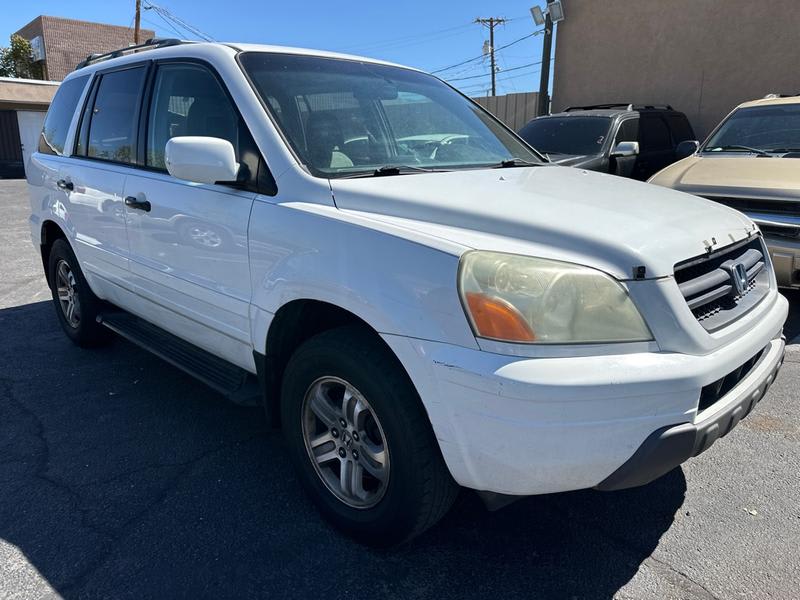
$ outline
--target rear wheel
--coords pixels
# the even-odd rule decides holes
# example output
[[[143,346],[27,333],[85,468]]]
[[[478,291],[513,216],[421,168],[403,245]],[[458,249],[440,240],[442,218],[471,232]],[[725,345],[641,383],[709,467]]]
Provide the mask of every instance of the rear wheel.
[[[76,344],[82,347],[91,347],[105,344],[110,338],[110,332],[96,321],[102,302],[93,294],[84,277],[74,253],[66,240],[58,239],[53,243],[48,262],[50,286],[58,320],[67,336]]]
[[[286,369],[282,390],[282,423],[291,454],[303,484],[323,513],[335,526],[363,542],[377,546],[393,545],[413,537],[431,526],[445,514],[455,498],[458,488],[447,470],[418,395],[395,358],[374,334],[359,327],[346,326],[322,333],[307,341],[295,352]]]

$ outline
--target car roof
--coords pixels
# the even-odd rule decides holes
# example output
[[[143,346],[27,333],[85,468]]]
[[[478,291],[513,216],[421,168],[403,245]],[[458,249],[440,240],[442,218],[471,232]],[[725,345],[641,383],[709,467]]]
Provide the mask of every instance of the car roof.
[[[164,45],[154,44],[150,46],[145,45],[135,48],[123,48],[119,50],[120,56],[89,58],[68,75],[66,79],[78,74],[84,74],[142,60],[181,57],[201,57],[205,54],[217,54],[221,52],[232,54],[240,52],[262,52],[280,54],[289,54],[327,58],[335,58],[403,68],[413,70],[419,70],[412,67],[356,55],[305,48],[261,44],[216,42],[198,42],[182,40],[163,40]]]
[[[759,106],[781,105],[790,104],[800,104],[800,95],[788,96],[780,96],[772,94],[763,98],[746,102],[741,104],[736,108],[747,108]]]

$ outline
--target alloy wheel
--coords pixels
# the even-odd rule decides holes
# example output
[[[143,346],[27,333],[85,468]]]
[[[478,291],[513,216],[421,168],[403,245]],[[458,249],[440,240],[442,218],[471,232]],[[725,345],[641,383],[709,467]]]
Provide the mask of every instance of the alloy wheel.
[[[68,263],[63,259],[58,262],[56,269],[56,283],[58,300],[63,314],[68,324],[73,328],[77,328],[80,324],[80,302],[77,283],[74,273]]]
[[[302,415],[302,431],[307,452],[317,474],[329,490],[341,501],[352,508],[364,509],[374,507],[384,495],[389,481],[390,467],[388,446],[384,432],[377,417],[366,399],[355,387],[340,378],[328,376],[317,379],[309,387],[304,397]]]

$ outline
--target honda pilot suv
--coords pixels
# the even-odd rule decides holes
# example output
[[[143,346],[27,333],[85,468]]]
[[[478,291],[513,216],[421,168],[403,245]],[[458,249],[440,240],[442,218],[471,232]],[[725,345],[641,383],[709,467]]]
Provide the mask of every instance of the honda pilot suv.
[[[645,484],[705,450],[749,413],[766,392],[783,361],[787,302],[779,294],[761,235],[750,219],[736,211],[685,193],[551,164],[486,111],[435,77],[413,69],[358,57],[261,45],[153,41],[88,60],[60,84],[28,172],[33,240],[41,255],[60,326],[81,347],[103,345],[114,331],[195,376],[238,403],[262,404],[272,422],[281,427],[300,480],[325,516],[342,530],[372,545],[398,544],[431,526],[448,510],[460,486],[477,490],[491,508],[522,496],[588,488],[613,490]]]

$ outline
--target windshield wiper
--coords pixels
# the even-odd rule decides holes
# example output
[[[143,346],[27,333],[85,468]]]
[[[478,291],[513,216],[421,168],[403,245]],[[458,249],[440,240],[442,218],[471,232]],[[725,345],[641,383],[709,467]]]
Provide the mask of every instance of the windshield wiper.
[[[546,163],[542,162],[533,162],[522,159],[516,158],[511,158],[513,159],[504,160],[494,165],[491,165],[492,168],[512,168],[517,167],[540,166]]]
[[[800,152],[800,148],[776,148],[774,149],[769,149],[768,152],[773,153],[795,153]]]
[[[725,145],[715,147],[709,150],[705,150],[706,152],[715,151],[745,151],[757,154],[760,156],[770,156],[769,152],[765,150],[751,147],[743,145]]]
[[[341,178],[356,178],[399,175],[403,174],[421,172],[427,173],[438,172],[444,172],[444,169],[436,169],[405,165],[390,165],[386,164],[378,167],[373,170],[365,171],[361,171],[340,175]]]

